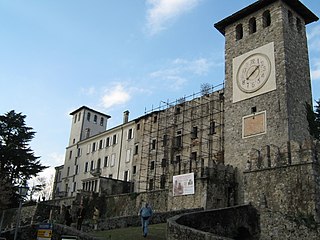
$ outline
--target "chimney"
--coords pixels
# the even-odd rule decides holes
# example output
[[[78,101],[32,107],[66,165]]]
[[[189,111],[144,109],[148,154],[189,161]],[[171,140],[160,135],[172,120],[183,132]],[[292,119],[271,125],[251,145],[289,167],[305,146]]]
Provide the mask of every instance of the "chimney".
[[[127,109],[125,112],[124,110],[123,117],[123,124],[128,123],[129,116],[129,112]]]

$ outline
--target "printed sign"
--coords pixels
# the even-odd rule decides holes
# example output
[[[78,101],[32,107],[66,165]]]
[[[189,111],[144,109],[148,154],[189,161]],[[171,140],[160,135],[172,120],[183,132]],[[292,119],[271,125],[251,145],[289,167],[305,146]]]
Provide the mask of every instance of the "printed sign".
[[[37,234],[37,240],[51,240],[52,234],[52,225],[48,223],[43,223],[45,224],[39,224]]]
[[[173,176],[173,196],[187,195],[194,194],[194,173],[190,173],[186,174]]]

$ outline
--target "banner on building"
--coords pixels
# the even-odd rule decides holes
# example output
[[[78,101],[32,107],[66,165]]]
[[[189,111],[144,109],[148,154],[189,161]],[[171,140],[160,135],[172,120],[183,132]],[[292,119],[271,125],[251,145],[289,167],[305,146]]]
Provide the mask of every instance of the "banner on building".
[[[187,195],[194,194],[194,173],[190,173],[186,174],[173,176],[173,196]]]

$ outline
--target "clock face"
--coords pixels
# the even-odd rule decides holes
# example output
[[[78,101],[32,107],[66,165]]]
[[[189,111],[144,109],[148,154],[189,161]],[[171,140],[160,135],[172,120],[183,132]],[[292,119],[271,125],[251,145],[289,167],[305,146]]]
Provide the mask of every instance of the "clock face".
[[[267,55],[260,53],[256,53],[249,56],[245,59],[243,61],[240,65],[237,72],[236,78],[238,87],[242,91],[246,93],[251,93],[256,91],[263,87],[267,81],[270,75],[271,69],[271,64],[269,59]]]

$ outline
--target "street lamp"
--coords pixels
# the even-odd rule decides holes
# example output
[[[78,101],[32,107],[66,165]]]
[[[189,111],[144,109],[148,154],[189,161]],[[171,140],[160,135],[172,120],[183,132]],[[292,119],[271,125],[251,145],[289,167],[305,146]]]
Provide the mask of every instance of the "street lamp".
[[[17,238],[18,229],[20,226],[20,219],[22,203],[22,198],[25,197],[26,197],[29,187],[28,187],[26,182],[25,181],[24,185],[20,185],[18,188],[20,200],[19,201],[19,205],[18,212],[16,220],[16,225],[14,235],[14,240],[18,239]]]

